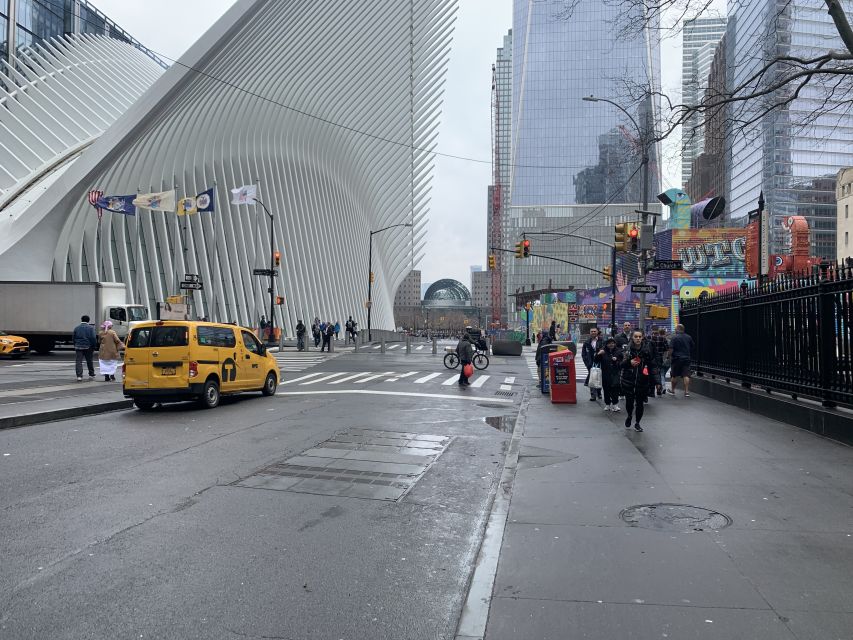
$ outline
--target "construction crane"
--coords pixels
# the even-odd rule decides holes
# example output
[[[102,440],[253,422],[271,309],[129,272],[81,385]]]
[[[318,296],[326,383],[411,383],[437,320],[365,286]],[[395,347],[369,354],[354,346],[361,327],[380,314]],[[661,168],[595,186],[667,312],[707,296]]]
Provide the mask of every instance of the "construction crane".
[[[493,63],[492,68],[492,165],[493,173],[492,206],[492,213],[488,246],[503,249],[502,208],[503,203],[502,176],[502,169],[500,147],[501,120],[500,99],[498,92],[496,67]],[[496,326],[500,326],[502,321],[503,293],[503,251],[494,251],[494,267],[491,272],[491,293],[492,323]]]

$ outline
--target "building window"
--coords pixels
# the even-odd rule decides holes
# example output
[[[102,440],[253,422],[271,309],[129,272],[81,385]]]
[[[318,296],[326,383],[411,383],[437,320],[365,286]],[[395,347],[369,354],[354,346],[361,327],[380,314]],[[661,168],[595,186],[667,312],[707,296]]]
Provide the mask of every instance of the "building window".
[[[845,204],[845,218],[849,218],[849,205],[847,204]]]
[[[845,232],[845,246],[846,248],[849,244],[849,232]]]

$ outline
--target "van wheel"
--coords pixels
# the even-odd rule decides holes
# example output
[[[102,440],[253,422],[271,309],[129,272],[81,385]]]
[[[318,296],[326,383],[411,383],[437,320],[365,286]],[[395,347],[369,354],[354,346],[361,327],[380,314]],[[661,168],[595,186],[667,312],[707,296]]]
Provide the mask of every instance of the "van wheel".
[[[219,383],[214,379],[210,379],[205,382],[202,395],[199,400],[200,405],[204,408],[211,409],[218,406],[220,399]]]
[[[277,389],[277,378],[274,372],[270,372],[266,378],[264,385],[262,389],[262,394],[265,396],[271,396],[275,394]]]
[[[154,408],[155,402],[149,400],[139,399],[134,399],[134,403],[138,410],[143,411],[150,411]]]

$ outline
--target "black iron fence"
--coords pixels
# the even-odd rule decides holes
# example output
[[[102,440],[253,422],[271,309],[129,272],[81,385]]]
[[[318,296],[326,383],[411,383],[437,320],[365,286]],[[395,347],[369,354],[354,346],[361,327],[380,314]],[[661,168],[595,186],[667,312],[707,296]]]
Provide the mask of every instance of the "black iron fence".
[[[850,339],[853,320],[853,272],[851,268],[824,265],[817,274],[777,279],[760,287],[744,286],[719,295],[682,304],[680,320],[696,343],[693,365],[697,372],[741,381],[746,386],[756,385],[768,389],[821,400],[825,406],[845,405],[853,406],[853,344]]]

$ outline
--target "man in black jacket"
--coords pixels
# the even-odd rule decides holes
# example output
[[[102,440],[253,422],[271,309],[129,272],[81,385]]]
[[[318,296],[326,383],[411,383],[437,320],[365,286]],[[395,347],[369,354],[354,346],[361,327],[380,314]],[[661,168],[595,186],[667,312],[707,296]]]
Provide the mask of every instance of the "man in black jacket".
[[[302,320],[298,320],[296,327],[297,345],[298,351],[305,351],[305,340],[306,328]]]
[[[582,345],[582,360],[586,366],[588,371],[584,385],[589,386],[589,380],[590,376],[589,372],[592,368],[594,364],[594,359],[597,352],[602,348],[603,344],[599,336],[599,330],[595,327],[590,330],[590,338]],[[596,401],[602,397],[602,389],[590,389],[591,396],[589,401]]]

